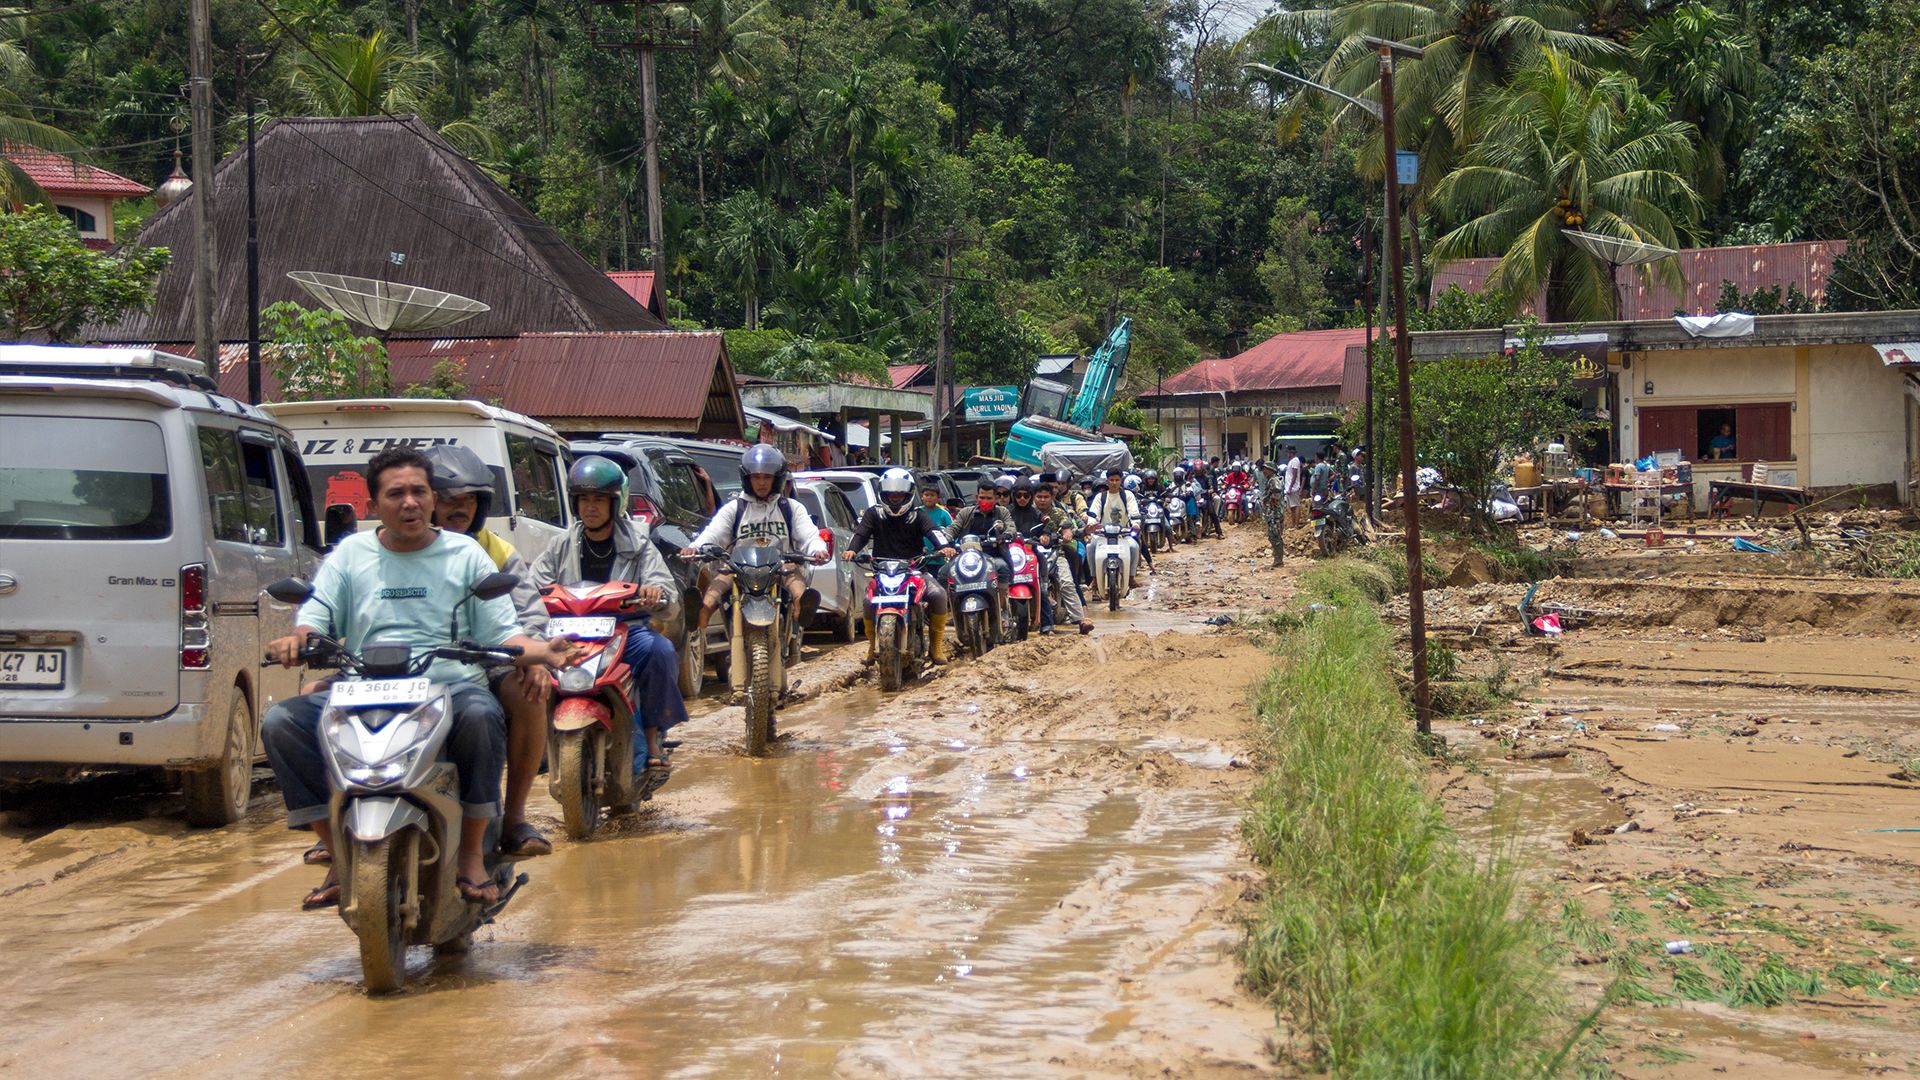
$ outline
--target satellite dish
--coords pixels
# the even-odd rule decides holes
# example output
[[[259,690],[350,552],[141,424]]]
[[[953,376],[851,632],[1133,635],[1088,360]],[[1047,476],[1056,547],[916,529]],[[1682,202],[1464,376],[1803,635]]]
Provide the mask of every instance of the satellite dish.
[[[1562,230],[1563,234],[1571,239],[1584,250],[1615,267],[1640,265],[1657,261],[1676,254],[1676,250],[1647,242],[1577,230]]]
[[[438,290],[382,280],[312,271],[293,271],[286,275],[337,313],[385,334],[436,330],[490,310],[489,305],[470,298]]]

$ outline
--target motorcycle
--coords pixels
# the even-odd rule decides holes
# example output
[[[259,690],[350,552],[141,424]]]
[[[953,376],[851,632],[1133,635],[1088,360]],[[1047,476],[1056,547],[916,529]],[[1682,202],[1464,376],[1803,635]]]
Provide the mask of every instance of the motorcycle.
[[[724,565],[724,571],[733,577],[726,610],[731,671],[744,673],[746,704],[746,749],[750,756],[763,756],[776,737],[774,712],[788,691],[788,653],[797,630],[788,594],[782,583],[799,561],[765,538],[742,539],[729,551],[713,545],[701,551],[700,558]]]
[[[1164,501],[1164,509],[1167,522],[1167,546],[1170,551],[1175,543],[1191,543],[1190,520],[1187,511],[1187,500],[1181,493],[1169,491]]]
[[[987,540],[975,535],[962,536],[957,545],[957,554],[948,564],[946,570],[948,587],[953,601],[960,644],[975,659],[982,657],[997,643],[1001,625],[998,571],[986,549]]]
[[[1166,509],[1157,496],[1149,495],[1141,498],[1142,524],[1142,539],[1149,551],[1157,552],[1165,548],[1171,549],[1171,541],[1168,537],[1166,523]]]
[[[925,603],[925,583],[920,572],[923,560],[875,559],[864,552],[854,560],[871,571],[865,600],[873,612],[876,657],[882,690],[898,691],[908,678],[916,677],[929,653],[928,632]]]
[[[1060,542],[1057,537],[1054,544],[1043,543],[1040,538],[1047,530],[1043,522],[1030,531],[1030,538],[1035,554],[1039,584],[1040,607],[1043,625],[1050,625],[1052,616],[1048,613],[1058,610],[1059,601],[1056,568],[1058,556],[1056,545]]]
[[[651,798],[660,782],[643,774],[637,778],[632,765],[635,740],[641,734],[633,728],[634,674],[621,658],[631,623],[648,621],[652,612],[636,609],[639,585],[627,581],[570,586],[552,585],[543,590],[550,636],[572,636],[579,644],[582,658],[576,665],[552,673],[554,693],[549,715],[549,792],[560,806],[568,837],[582,840],[596,831],[602,807],[613,812]]]
[[[1246,494],[1240,486],[1228,486],[1223,496],[1224,510],[1224,520],[1235,525],[1243,524],[1246,519],[1245,507],[1246,503]]]
[[[1008,641],[1025,641],[1029,632],[1040,625],[1040,565],[1030,541],[1024,537],[1015,536],[1005,544],[1005,555],[1009,569],[1008,597],[1012,618],[1010,623],[1004,623]]]
[[[467,900],[459,891],[457,858],[463,817],[457,768],[441,756],[452,728],[452,685],[435,683],[424,674],[436,658],[485,665],[509,663],[523,651],[517,647],[487,646],[459,638],[457,606],[448,645],[414,654],[408,645],[366,644],[357,655],[333,638],[311,634],[300,657],[308,668],[338,669],[343,676],[332,684],[318,730],[331,790],[329,818],[334,839],[333,861],[341,888],[340,915],[358,937],[364,983],[371,994],[398,991],[406,980],[405,953],[410,945],[429,945],[442,954],[465,953],[476,928],[492,921],[527,881],[508,858],[488,857],[489,880],[503,889],[498,901],[486,906]],[[514,575],[496,572],[478,580],[467,593],[486,601],[508,595],[518,581]],[[273,583],[265,590],[275,601],[296,606],[314,597],[311,584],[290,578]],[[488,850],[496,848],[498,819],[489,827]]]
[[[1103,590],[1110,612],[1119,610],[1121,600],[1129,588],[1132,575],[1132,553],[1126,541],[1130,531],[1114,521],[1099,526],[1097,546],[1090,550],[1089,558],[1097,564],[1103,585]]]
[[[1310,515],[1319,552],[1325,557],[1332,557],[1345,547],[1365,542],[1355,524],[1346,494],[1342,492],[1330,495],[1314,495]]]

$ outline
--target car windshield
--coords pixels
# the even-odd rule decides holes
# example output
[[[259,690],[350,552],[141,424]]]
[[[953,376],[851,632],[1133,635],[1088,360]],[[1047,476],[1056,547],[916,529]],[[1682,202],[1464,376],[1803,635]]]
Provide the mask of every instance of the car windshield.
[[[159,425],[141,420],[67,417],[0,413],[0,539],[158,540],[171,534],[171,520],[165,444]]]

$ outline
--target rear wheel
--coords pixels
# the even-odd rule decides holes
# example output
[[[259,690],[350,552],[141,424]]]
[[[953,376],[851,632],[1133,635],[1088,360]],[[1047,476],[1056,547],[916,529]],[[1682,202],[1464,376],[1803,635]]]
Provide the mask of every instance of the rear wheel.
[[[881,688],[885,691],[897,691],[903,683],[903,648],[900,640],[901,624],[897,618],[880,618],[876,624],[876,646]]]
[[[1117,612],[1120,608],[1120,571],[1116,568],[1109,568],[1106,577],[1106,593],[1109,610]]]
[[[771,631],[765,628],[757,628],[749,631],[747,654],[749,665],[746,717],[747,753],[752,756],[764,756],[772,740],[773,718],[778,689],[773,685]]]
[[[1023,641],[1027,639],[1029,635],[1031,601],[1026,599],[1014,601],[1014,640]]]
[[[599,808],[593,775],[598,757],[598,725],[586,729],[559,733],[553,761],[553,796],[560,805],[567,835],[576,840],[588,838],[597,826]]]
[[[679,652],[679,667],[678,680],[680,692],[685,699],[697,698],[703,689],[707,659],[706,654],[706,631],[690,625],[687,631],[685,640]]]
[[[1335,553],[1337,548],[1332,529],[1322,524],[1318,534],[1319,550],[1323,557],[1332,557]]]
[[[406,849],[398,837],[391,836],[355,851],[352,873],[351,902],[355,910],[355,926],[359,942],[365,988],[372,995],[398,991],[405,982],[406,931],[404,927],[407,869],[398,864]]]
[[[252,711],[244,690],[237,685],[232,691],[221,760],[210,768],[184,773],[183,780],[187,820],[190,825],[202,827],[219,827],[235,822],[245,815],[251,794],[252,773],[256,742]]]

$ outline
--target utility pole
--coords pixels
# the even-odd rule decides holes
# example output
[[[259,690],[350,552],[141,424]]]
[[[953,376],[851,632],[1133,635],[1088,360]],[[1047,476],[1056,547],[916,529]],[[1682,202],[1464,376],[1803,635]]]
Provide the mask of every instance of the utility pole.
[[[243,53],[240,57],[241,89],[246,111],[246,135],[245,152],[247,227],[246,240],[247,296],[247,360],[248,402],[259,405],[263,396],[260,334],[260,302],[255,160],[256,132],[256,101],[251,92],[251,80],[271,54],[250,55]]]
[[[655,52],[659,50],[693,50],[696,37],[691,34],[669,37],[664,30],[651,24],[649,9],[658,8],[665,0],[594,0],[601,6],[632,6],[634,10],[632,38],[626,41],[600,42],[595,34],[595,43],[601,47],[633,51],[637,57],[637,89],[642,111],[643,167],[645,172],[646,214],[652,267],[657,288],[666,289],[663,214],[660,190]],[[590,34],[598,24],[589,20]]]
[[[217,379],[219,367],[219,342],[215,318],[216,275],[213,212],[216,163],[214,158],[212,104],[212,50],[209,0],[190,0],[190,137],[194,182],[191,194],[194,235],[193,296],[196,358],[206,365],[209,373]]]
[[[1373,260],[1374,254],[1373,235],[1374,221],[1370,211],[1365,215],[1361,237],[1362,259],[1362,296],[1365,315],[1365,378],[1364,405],[1367,496],[1366,511],[1370,521],[1378,521],[1379,490],[1377,461],[1379,441],[1376,437],[1374,406],[1374,360]]]
[[[1409,596],[1410,645],[1417,730],[1423,735],[1431,733],[1431,707],[1426,648],[1420,520],[1415,461],[1415,431],[1410,383],[1410,342],[1406,325],[1405,272],[1402,255],[1393,76],[1395,55],[1422,56],[1420,49],[1397,43],[1368,38],[1378,51],[1384,170],[1388,214],[1387,257],[1391,267],[1395,331],[1394,344],[1399,399],[1399,430],[1401,477]]]
[[[941,282],[939,325],[935,362],[932,413],[929,430],[929,460],[931,467],[940,469],[943,405],[948,383],[949,352],[951,316],[950,308],[953,232],[949,225],[943,249],[943,272]]]

